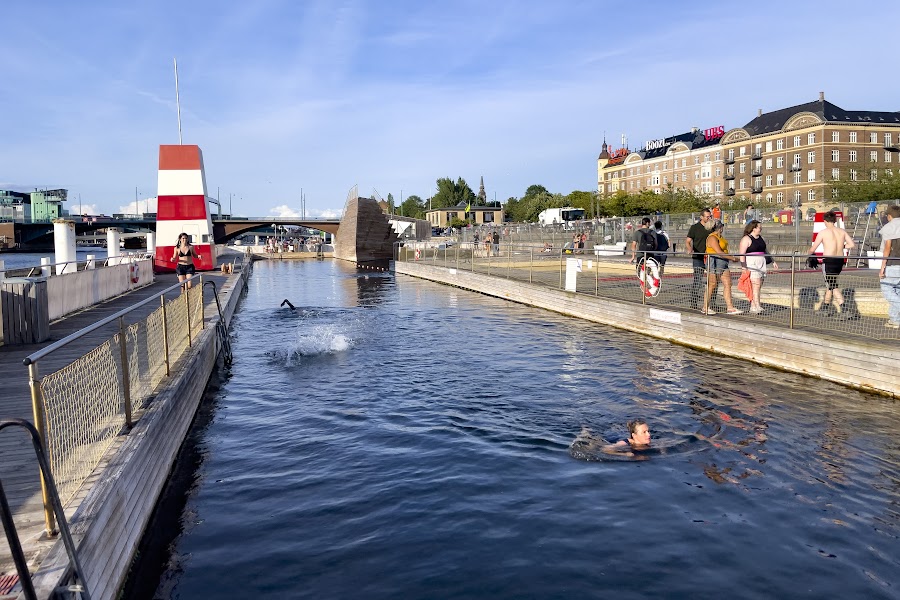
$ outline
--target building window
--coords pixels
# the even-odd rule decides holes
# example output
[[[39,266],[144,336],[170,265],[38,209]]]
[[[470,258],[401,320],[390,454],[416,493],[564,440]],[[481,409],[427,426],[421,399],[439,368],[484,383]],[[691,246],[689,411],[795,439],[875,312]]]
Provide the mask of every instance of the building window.
[[[796,166],[800,166],[801,162],[801,155],[799,154],[795,154],[794,156],[793,165]]]
[[[718,195],[721,191],[721,182],[715,182],[715,191]]]
[[[794,136],[793,141],[793,146],[798,148],[801,144],[801,136],[797,135],[799,136]]]
[[[849,176],[851,181],[857,181],[857,171],[853,169],[852,168],[849,172]]]
[[[814,164],[815,162],[815,153],[814,151],[812,152],[808,152],[808,164]]]
[[[715,171],[715,175],[716,177],[720,177],[721,175],[721,167],[716,167]]]
[[[716,151],[714,156],[714,160],[717,161],[721,160],[721,153],[720,151]]]
[[[870,143],[874,143],[873,144],[877,143],[877,132],[870,132]]]
[[[808,144],[812,145],[816,143],[816,135],[814,132],[808,134]]]
[[[814,182],[816,179],[816,173],[815,169],[809,169],[807,172],[807,181],[810,182]]]
[[[874,162],[873,163],[877,162],[877,155],[878,155],[877,151],[870,151],[870,162]]]
[[[849,135],[849,142],[852,143],[856,143],[857,141],[857,132],[850,132]]]
[[[837,144],[840,140],[840,136],[838,131],[833,131],[832,134],[832,142]]]
[[[853,150],[849,151],[849,162],[857,162],[857,152],[858,151]]]
[[[778,156],[776,159],[776,166],[779,170],[780,169],[784,167],[784,156]]]
[[[742,190],[746,188],[745,181],[743,178],[739,180],[739,189],[743,189]]]
[[[711,154],[707,153],[705,154],[704,155],[704,162],[709,162],[710,160],[710,155]]]
[[[877,174],[877,169],[871,169],[870,172],[870,181],[877,181],[878,177]]]
[[[679,174],[676,173],[674,176],[674,181],[676,184],[679,180]]]
[[[707,194],[711,193],[711,183],[709,182],[703,182],[701,186],[701,190],[702,192]]]
[[[884,136],[884,140],[885,146],[891,146],[892,144],[892,134],[890,133],[885,133]]]
[[[891,152],[887,151],[884,154],[884,162],[888,163],[891,162],[892,158],[891,157]]]
[[[739,148],[739,156],[742,157],[746,155],[746,152],[747,148],[743,146]]]
[[[766,161],[766,170],[771,170],[772,168],[772,160],[771,158],[767,158]]]
[[[840,170],[834,167],[831,171],[831,178],[836,181],[840,179]]]
[[[779,139],[777,140],[776,141],[776,150],[783,150],[784,148],[784,141],[783,139]]]
[[[743,174],[744,173],[746,172],[746,163],[741,163],[739,167],[739,172]]]
[[[784,183],[784,174],[780,173],[776,175],[776,185],[783,185]]]
[[[729,160],[733,160],[734,158],[734,149],[729,149],[728,152],[728,158]]]
[[[892,169],[888,169],[885,169],[885,176],[888,177],[893,177],[893,174]]]
[[[799,204],[801,202],[802,196],[801,191],[797,189],[794,193],[794,198],[795,204]]]
[[[838,197],[838,189],[836,188],[832,188],[832,198],[835,199]]]
[[[694,179],[700,179],[700,171],[695,171],[694,174]]]
[[[699,156],[695,156],[694,159],[694,165],[699,165],[700,161],[700,160]]]
[[[801,173],[799,172],[794,172],[793,175],[793,183],[798,185],[801,181]]]
[[[682,158],[682,168],[685,168],[687,164],[687,160],[686,158]]]
[[[808,189],[807,197],[809,202],[815,202],[816,198],[816,193],[815,189],[810,189],[809,191]]]
[[[782,192],[778,192],[776,198],[778,203],[780,204],[784,204],[784,193]]]
[[[771,175],[767,175],[765,179],[765,183],[766,187],[771,187],[772,185],[772,177]]]
[[[771,152],[772,150],[772,143],[771,141],[767,141],[765,144],[765,148],[766,152]]]
[[[838,162],[840,159],[840,151],[838,150],[832,150],[831,153],[831,160],[834,162]]]

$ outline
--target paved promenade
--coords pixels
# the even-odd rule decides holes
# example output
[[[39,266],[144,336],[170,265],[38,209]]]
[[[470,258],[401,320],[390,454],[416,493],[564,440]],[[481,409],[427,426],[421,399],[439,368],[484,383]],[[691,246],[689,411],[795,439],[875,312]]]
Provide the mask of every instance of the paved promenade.
[[[177,283],[175,276],[163,276],[151,284],[71,315],[51,324],[51,339],[44,343],[25,346],[0,346],[0,419],[20,418],[33,422],[30,388],[28,384],[28,368],[22,364],[26,356],[106,317],[150,297],[159,297],[163,290]],[[21,544],[33,573],[55,540],[42,535],[44,524],[38,465],[27,434],[19,428],[0,431],[0,477],[12,511]],[[114,322],[84,336],[39,361],[39,374],[43,376],[58,370],[102,343],[116,333],[118,325]],[[5,534],[0,547],[0,581],[4,574],[16,574]],[[125,316],[126,325],[141,320],[159,307],[159,302],[150,302]],[[66,508],[67,515],[71,516],[84,496],[82,491]],[[206,289],[205,311],[216,307],[211,290]],[[204,281],[213,278],[220,287],[225,277],[217,273],[204,273]],[[179,293],[177,288],[166,294],[167,298],[176,297]],[[0,584],[0,598],[3,598],[3,586]]]

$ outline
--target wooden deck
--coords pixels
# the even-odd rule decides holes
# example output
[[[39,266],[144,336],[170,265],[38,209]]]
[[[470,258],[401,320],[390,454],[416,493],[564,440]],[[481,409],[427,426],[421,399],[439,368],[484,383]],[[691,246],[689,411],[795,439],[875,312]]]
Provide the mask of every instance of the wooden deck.
[[[53,546],[58,538],[48,538],[43,534],[44,524],[38,464],[28,437],[23,431],[13,428],[0,432],[0,477],[14,516],[17,532],[33,573]],[[110,315],[147,298],[160,295],[161,291],[177,282],[173,277],[164,277],[149,285],[117,297],[61,319],[50,326],[51,339],[44,343],[21,346],[0,346],[0,419],[19,418],[33,422],[30,390],[28,383],[28,368],[22,364],[26,356]],[[114,322],[59,349],[38,362],[39,374],[43,376],[65,366],[112,336],[118,327]],[[16,574],[9,547],[4,538],[0,546],[0,579],[6,574]],[[141,320],[159,307],[159,302],[151,302],[125,316],[126,324]],[[87,493],[90,482],[66,508],[67,515],[71,517]],[[220,288],[227,277],[217,272],[203,274],[204,280],[213,279]],[[216,310],[211,291],[207,286],[205,293],[205,312]],[[166,294],[167,299],[176,296],[180,292],[176,289]],[[118,441],[106,455],[113,454],[122,442]]]

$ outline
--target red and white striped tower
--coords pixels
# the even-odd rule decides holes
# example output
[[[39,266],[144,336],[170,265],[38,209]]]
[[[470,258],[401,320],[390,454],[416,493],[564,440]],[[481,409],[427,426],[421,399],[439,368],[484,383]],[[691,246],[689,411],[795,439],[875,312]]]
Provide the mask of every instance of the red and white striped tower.
[[[197,270],[211,270],[215,268],[216,254],[211,217],[208,206],[206,182],[201,149],[196,145],[160,145],[158,179],[158,198],[156,240],[157,244],[154,265],[156,272],[170,272],[175,270],[175,264],[171,259],[180,233],[187,233],[201,259],[194,259]]]

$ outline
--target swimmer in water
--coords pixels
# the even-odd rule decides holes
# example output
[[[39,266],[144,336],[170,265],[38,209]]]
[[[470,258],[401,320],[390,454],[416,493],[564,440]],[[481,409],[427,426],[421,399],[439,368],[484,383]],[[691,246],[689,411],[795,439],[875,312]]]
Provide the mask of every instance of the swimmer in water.
[[[630,433],[630,437],[626,440],[622,440],[613,445],[613,448],[620,448],[628,445],[632,449],[649,449],[651,436],[648,425],[644,419],[635,419],[627,423],[628,429]]]

